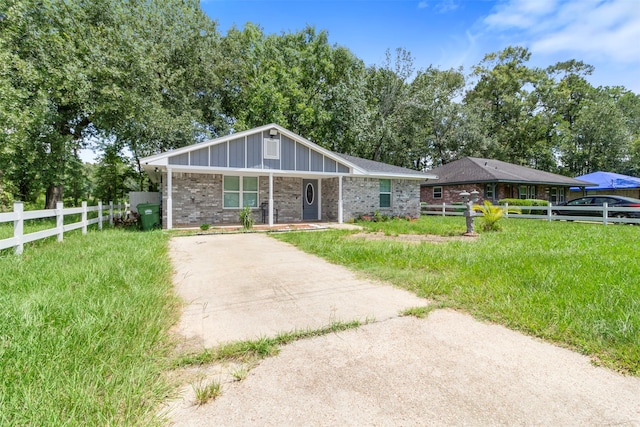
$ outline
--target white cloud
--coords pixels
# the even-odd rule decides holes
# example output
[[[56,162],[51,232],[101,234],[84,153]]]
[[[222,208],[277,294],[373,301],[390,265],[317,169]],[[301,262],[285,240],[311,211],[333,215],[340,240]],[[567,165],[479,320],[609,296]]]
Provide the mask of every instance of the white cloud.
[[[640,62],[640,3],[636,0],[570,0],[566,1],[546,0],[509,0],[496,7],[494,12],[483,20],[487,31],[496,31],[504,33],[514,32],[513,37],[528,40],[529,47],[533,53],[547,54],[564,53],[579,53],[586,58],[627,63]]]

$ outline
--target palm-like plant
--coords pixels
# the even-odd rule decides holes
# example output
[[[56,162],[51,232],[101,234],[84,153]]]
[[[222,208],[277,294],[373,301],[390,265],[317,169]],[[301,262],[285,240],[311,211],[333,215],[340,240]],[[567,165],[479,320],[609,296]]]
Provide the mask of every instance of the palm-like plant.
[[[482,227],[483,231],[498,231],[502,228],[496,223],[508,212],[519,213],[521,209],[517,208],[507,208],[494,205],[486,199],[482,205],[477,204],[473,206],[473,210],[481,212],[483,216],[483,220]]]

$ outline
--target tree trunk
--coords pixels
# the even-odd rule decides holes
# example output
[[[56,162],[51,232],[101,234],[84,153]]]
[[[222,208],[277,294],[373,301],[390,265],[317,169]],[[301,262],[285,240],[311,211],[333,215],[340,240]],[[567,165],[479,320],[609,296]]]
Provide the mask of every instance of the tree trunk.
[[[57,186],[51,185],[47,187],[46,196],[45,209],[55,209],[57,202],[62,201],[63,193],[63,186],[59,185]]]

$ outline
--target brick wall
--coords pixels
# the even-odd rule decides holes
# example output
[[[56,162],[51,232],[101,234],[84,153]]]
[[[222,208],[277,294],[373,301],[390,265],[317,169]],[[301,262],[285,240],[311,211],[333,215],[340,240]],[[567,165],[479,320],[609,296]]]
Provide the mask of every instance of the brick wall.
[[[373,178],[345,177],[343,180],[343,220],[348,221],[359,216],[364,214],[369,215],[374,214],[377,210],[381,215],[398,216],[407,216],[418,217],[420,213],[420,182],[408,180],[392,180],[391,208],[381,208],[379,203],[380,199],[380,184],[379,179]]]
[[[421,186],[420,193],[420,201],[429,204],[440,204],[444,203],[449,204],[461,201],[460,193],[464,190],[468,192],[475,190],[479,192],[479,203],[483,202],[485,198],[485,184],[467,184],[463,185],[442,185],[442,198],[433,198],[433,190],[434,186]],[[495,187],[495,194],[493,199],[488,199],[493,203],[497,203],[499,200],[507,198],[519,198],[519,184],[497,183]],[[548,200],[550,194],[547,192],[548,186],[540,185],[535,186],[535,199]],[[565,194],[568,194],[568,189],[565,189]]]
[[[173,227],[187,226],[196,227],[202,224],[239,224],[239,209],[222,209],[223,177],[219,174],[174,173],[172,179]],[[343,220],[347,221],[362,214],[373,214],[376,210],[385,215],[419,216],[419,200],[420,192],[419,181],[392,180],[392,196],[390,208],[379,208],[379,179],[344,177],[343,182]],[[277,222],[281,223],[300,222],[302,217],[302,178],[290,177],[273,177],[274,207],[278,212]],[[338,197],[339,185],[338,178],[327,178],[319,180],[321,203],[321,221],[338,221]],[[269,176],[259,176],[259,204],[268,202]],[[166,174],[162,180],[162,221],[165,228],[167,223],[167,201]],[[262,223],[262,210],[259,208],[252,210],[256,223]]]

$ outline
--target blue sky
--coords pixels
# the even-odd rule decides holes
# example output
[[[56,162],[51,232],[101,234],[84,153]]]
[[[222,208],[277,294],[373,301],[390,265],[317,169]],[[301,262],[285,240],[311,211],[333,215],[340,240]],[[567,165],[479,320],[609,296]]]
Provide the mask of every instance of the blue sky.
[[[201,0],[202,9],[217,22],[223,35],[234,24],[241,29],[247,21],[261,26],[266,33],[279,33],[300,30],[308,24],[328,31],[330,43],[347,47],[368,65],[382,63],[386,49],[404,48],[412,52],[415,68],[425,68],[431,65],[442,69],[463,66],[467,73],[488,53],[498,51],[510,45],[524,46],[533,53],[529,66],[545,67],[569,59],[581,60],[596,67],[590,80],[593,85],[622,86],[640,94],[640,0],[343,0]]]

